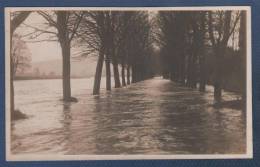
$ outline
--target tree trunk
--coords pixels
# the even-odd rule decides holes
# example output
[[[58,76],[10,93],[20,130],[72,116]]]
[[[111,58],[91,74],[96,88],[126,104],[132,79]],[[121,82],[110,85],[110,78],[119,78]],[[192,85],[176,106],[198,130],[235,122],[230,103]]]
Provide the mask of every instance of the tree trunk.
[[[130,81],[130,66],[128,64],[127,69],[127,84],[128,86],[131,82]]]
[[[13,116],[15,111],[14,96],[14,82],[13,84],[14,80],[13,82],[14,78],[14,67],[13,67],[14,65],[12,55],[12,40],[13,32],[11,32],[10,37],[10,105],[11,115],[11,119]]]
[[[216,61],[215,62],[215,69],[214,74],[215,72],[214,76],[215,74],[214,81],[214,99],[216,103],[220,103],[221,102],[222,88],[222,65],[223,55],[225,51],[224,50],[226,49],[222,48],[223,49],[218,48],[218,50],[214,52],[216,53],[215,57]]]
[[[95,77],[94,82],[93,95],[95,95],[99,94],[100,90],[100,86],[101,80],[102,72],[104,57],[104,52],[103,48],[102,48],[99,53],[99,55],[97,63]]]
[[[65,43],[60,45],[62,45],[62,63],[63,61],[62,67],[62,71],[63,81],[62,79],[63,85],[63,100],[66,101],[71,101],[72,97],[71,99],[71,94],[70,77],[70,44],[69,46],[68,42],[63,42]]]
[[[15,110],[14,99],[14,80],[13,82],[14,78],[14,72],[12,58],[10,58],[10,105],[11,115],[11,119],[14,115]]]
[[[111,89],[111,76],[110,63],[110,59],[108,55],[106,55],[106,90],[110,91]]]
[[[220,103],[221,101],[222,92],[221,83],[220,81],[215,81],[214,86],[214,101],[215,99],[216,103]]]
[[[26,11],[22,12],[17,16],[13,18],[10,22],[10,102],[11,118],[13,118],[15,113],[14,95],[14,65],[12,57],[12,38],[15,31],[18,26],[28,17],[31,12],[29,11]]]
[[[205,59],[203,52],[200,56],[199,62],[200,64],[200,78],[199,91],[204,92],[205,92],[206,86],[206,74]]]
[[[135,65],[133,65],[132,68],[132,83],[136,83],[137,81],[137,71]]]
[[[12,40],[13,32],[11,32],[10,37],[10,106],[11,114],[11,118],[13,118],[15,114],[15,110],[14,97],[14,80],[13,82],[14,78],[14,67],[13,67],[14,65],[12,55]]]
[[[126,65],[122,64],[121,74],[122,80],[122,86],[126,86],[125,75],[125,66]]]
[[[59,41],[62,51],[62,72],[63,80],[62,78],[63,94],[63,100],[67,102],[71,102],[72,101],[76,102],[77,101],[76,98],[72,98],[71,95],[70,73],[70,52],[71,42],[70,44],[71,39],[69,39],[69,32],[67,22],[67,18],[69,13],[65,11],[58,11],[57,14],[57,23],[58,37]]]
[[[199,58],[199,62],[200,76],[199,91],[201,92],[205,92],[206,88],[206,72],[205,55],[205,42],[206,44],[205,33],[206,29],[205,28],[206,16],[206,12],[202,12],[201,14],[201,18],[200,23],[201,21],[201,27],[199,39],[199,43],[200,49],[199,54],[200,52]]]
[[[31,12],[32,11],[23,11],[21,12],[11,20],[10,29],[11,36],[12,36],[17,27],[23,22],[24,22],[24,20],[28,17]]]
[[[216,103],[221,102],[222,82],[223,69],[223,65],[222,61],[223,61],[226,50],[227,45],[230,35],[230,31],[231,13],[232,15],[231,11],[226,11],[225,13],[224,28],[224,32],[222,41],[220,42],[216,48],[215,55],[216,60],[215,67],[215,75],[214,92],[214,96]]]
[[[193,70],[194,70],[192,66],[193,66],[192,57],[193,56],[191,52],[188,58],[188,62],[187,67],[188,65],[187,70],[187,76],[186,74],[187,77],[186,78],[187,80],[185,84],[187,85],[185,86],[192,87],[192,80]]]
[[[114,60],[113,67],[114,76],[115,84],[115,88],[117,88],[121,87],[120,79],[119,75],[118,64],[116,60]]]
[[[242,82],[242,100],[245,104],[246,102],[246,86],[247,88],[246,81],[247,81],[246,74],[246,63],[247,65],[246,58],[246,51],[247,53],[246,46],[246,40],[247,42],[246,35],[246,11],[241,11],[240,29],[239,30],[239,47],[241,60]]]
[[[111,39],[112,37],[111,42],[112,44],[110,45],[111,49],[111,56],[113,68],[114,77],[115,87],[116,88],[122,87],[121,86],[119,73],[118,66],[118,62],[117,57],[115,51],[114,41],[114,37],[112,35]]]
[[[178,78],[181,80],[179,80],[181,84],[181,85],[185,85],[185,56],[183,52],[181,55],[181,65],[179,66],[179,70],[180,74],[179,72],[180,77]]]
[[[113,66],[114,80],[115,84],[115,88],[117,88],[121,87],[120,78],[118,67],[117,55],[116,57],[115,52],[115,47],[113,43],[112,42],[111,55]],[[112,39],[111,41],[113,41]]]

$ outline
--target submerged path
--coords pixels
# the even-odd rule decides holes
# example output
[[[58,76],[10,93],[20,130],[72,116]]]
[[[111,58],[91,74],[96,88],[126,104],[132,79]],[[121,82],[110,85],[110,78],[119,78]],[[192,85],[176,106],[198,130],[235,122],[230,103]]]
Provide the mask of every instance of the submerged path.
[[[26,94],[27,100],[21,101],[19,103],[21,109],[31,116],[29,119],[18,121],[12,124],[12,154],[29,153],[87,154],[200,154],[223,153],[227,154],[236,153],[245,153],[246,143],[246,123],[245,113],[240,110],[226,108],[216,109],[211,106],[213,102],[213,94],[209,86],[206,93],[200,93],[199,91],[179,86],[173,82],[159,78],[154,78],[131,85],[125,88],[114,89],[109,93],[102,91],[101,95],[95,97],[91,95],[91,86],[86,88],[87,83],[92,86],[87,79],[75,80],[72,83],[74,95],[79,99],[79,103],[64,104],[57,99],[60,98],[59,89],[56,90],[54,81],[40,81],[42,85],[35,81],[30,83],[30,90],[33,90],[33,84],[37,85],[39,90],[43,91],[37,100],[30,99],[31,95]],[[226,100],[235,99],[236,95],[225,91],[223,95]],[[18,90],[17,100],[23,96]],[[22,82],[16,84],[17,90]],[[48,91],[55,92],[50,95]],[[47,90],[51,86],[53,90]],[[58,86],[61,81],[57,81]]]

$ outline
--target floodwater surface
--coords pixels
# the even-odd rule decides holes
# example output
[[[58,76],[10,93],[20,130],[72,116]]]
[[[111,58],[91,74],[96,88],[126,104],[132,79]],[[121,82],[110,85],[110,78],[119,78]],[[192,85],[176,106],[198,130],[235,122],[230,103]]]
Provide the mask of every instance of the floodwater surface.
[[[133,84],[124,88],[113,89],[109,92],[104,91],[105,85],[101,85],[102,88],[100,96],[92,96],[92,90],[93,78],[85,79],[72,79],[72,95],[78,99],[79,103],[64,103],[60,100],[62,95],[61,84],[61,80],[37,80],[15,81],[15,99],[16,107],[29,116],[30,118],[13,122],[11,128],[11,150],[12,154],[22,154],[26,153],[43,154],[49,153],[74,155],[83,154],[214,154],[241,154],[246,152],[246,116],[245,111],[227,108],[216,109],[212,107],[213,99],[212,87],[207,87],[207,91],[203,93],[193,89],[182,87],[173,82],[157,77],[148,80]],[[225,100],[237,99],[238,95],[228,92],[224,92],[223,96]]]

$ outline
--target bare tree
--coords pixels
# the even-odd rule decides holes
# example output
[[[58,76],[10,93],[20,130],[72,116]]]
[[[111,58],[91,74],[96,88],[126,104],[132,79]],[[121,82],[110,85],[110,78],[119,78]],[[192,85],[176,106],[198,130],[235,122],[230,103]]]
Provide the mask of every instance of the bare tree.
[[[54,41],[58,41],[60,44],[62,52],[62,75],[63,81],[62,79],[63,93],[63,100],[69,102],[74,101],[76,103],[77,99],[71,96],[70,73],[70,69],[71,47],[71,43],[74,38],[77,31],[80,23],[83,16],[83,12],[69,11],[38,11],[37,13],[43,17],[46,21],[45,25],[47,25],[47,27],[42,28],[34,27],[30,25],[26,25],[34,30],[33,32],[28,34],[30,36],[31,42]],[[46,38],[42,38],[40,37],[44,34],[49,34],[51,35]]]
[[[228,43],[230,37],[234,31],[238,21],[239,21],[240,13],[239,11],[233,12],[236,18],[232,19],[232,11],[218,11],[214,12],[214,13],[210,11],[208,17],[209,35],[212,47],[214,52],[215,58],[214,79],[214,96],[215,100],[217,103],[221,101],[222,87],[222,76],[224,71],[222,70],[224,69],[223,64],[223,60],[226,50]]]
[[[105,42],[106,58],[106,64],[107,76],[110,76],[110,61],[111,61],[113,69],[114,79],[115,84],[115,88],[121,87],[121,84],[119,74],[118,66],[119,62],[118,61],[117,42],[116,44],[117,39],[119,19],[119,16],[120,12],[110,11],[105,11],[104,13],[104,17],[105,21],[104,28],[105,33],[103,34],[103,38]],[[107,84],[109,84],[110,77],[107,77]]]
[[[146,58],[150,56],[149,53],[151,51],[152,47],[151,48],[152,43],[151,36],[152,36],[151,31],[151,25],[149,19],[149,14],[146,12],[136,12],[134,18],[134,20],[131,25],[130,34],[135,34],[130,37],[129,39],[128,54],[128,66],[129,64],[132,70],[132,83],[138,82],[143,80],[147,78],[147,71],[149,71],[145,65]]]
[[[190,53],[191,52],[190,47],[192,43],[190,39],[191,39],[190,28],[190,13],[178,11],[174,12],[164,11],[160,11],[158,15],[158,24],[161,31],[157,34],[158,38],[158,42],[161,47],[162,60],[165,64],[163,72],[164,77],[180,83],[184,86],[186,78],[185,69],[187,65],[186,61],[187,57]],[[189,48],[189,53],[187,52]]]
[[[15,31],[24,21],[29,15],[32,12],[27,11],[24,11],[20,12],[15,12],[10,14],[13,15],[10,22],[10,52],[11,54],[13,49],[12,46],[12,41],[13,35]],[[15,111],[14,98],[14,82],[13,84],[14,76],[14,62],[11,55],[10,54],[11,59],[10,57],[10,102],[11,118],[15,118],[15,115],[17,115],[17,112]]]
[[[31,58],[31,54],[25,42],[21,38],[18,34],[14,34],[12,40],[12,44],[11,57],[13,64],[13,72],[12,76],[16,77],[17,72],[22,72],[28,68],[30,68]]]
[[[246,35],[246,11],[241,11],[240,25],[239,28],[239,46],[240,58],[242,63],[240,68],[242,72],[242,99],[245,103],[246,101],[246,69],[246,51],[247,53],[246,44],[246,40],[247,42]]]
[[[199,55],[199,69],[200,73],[199,82],[199,90],[202,92],[204,92],[206,88],[207,78],[206,61],[205,63],[206,55],[206,36],[206,12],[204,11],[202,12],[200,12],[200,16],[199,20],[200,24],[199,39],[198,38],[199,46],[199,50],[200,48]]]
[[[13,18],[11,20],[10,26],[11,38],[18,26],[19,27],[29,15],[32,12],[28,11],[23,11],[19,12],[15,12],[10,14],[14,16],[12,16]]]
[[[163,66],[163,77],[174,81],[195,89],[198,81],[200,85],[199,91],[205,91],[205,84],[214,84],[214,98],[217,103],[221,101],[221,92],[224,87],[231,87],[233,81],[231,79],[227,82],[223,82],[224,78],[233,72],[237,73],[235,77],[242,74],[232,69],[225,66],[232,61],[232,54],[236,54],[235,41],[234,36],[237,36],[238,32],[238,28],[236,28],[240,19],[240,11],[185,11],[176,11],[172,12],[166,11],[159,11],[157,18],[158,22],[156,26],[160,27],[156,33],[156,40],[160,47]],[[239,35],[241,52],[246,52],[241,48],[245,47],[244,41],[245,37],[245,27],[240,27],[240,31]],[[238,59],[234,59],[233,62],[238,63]],[[207,78],[208,74],[212,74],[212,77]],[[230,38],[233,34],[233,40]],[[244,22],[242,18],[240,22]],[[205,64],[207,60],[209,64]],[[245,22],[241,25],[244,26]],[[244,53],[240,55],[246,55]]]
[[[131,39],[130,38],[134,35],[130,32],[133,32],[133,28],[136,20],[137,12],[129,11],[126,11],[118,13],[118,27],[116,33],[117,31],[117,38],[116,43],[118,56],[119,62],[121,65],[121,70],[122,86],[127,86],[125,85],[130,84],[130,70],[131,66],[129,63],[130,49],[130,43]],[[127,74],[125,74],[125,69],[127,72]],[[127,76],[127,81],[126,79]]]
[[[82,27],[80,27],[80,32],[76,34],[84,41],[87,46],[87,48],[91,48],[99,54],[97,62],[95,77],[94,82],[93,93],[94,95],[99,94],[101,78],[102,74],[103,63],[104,59],[106,63],[106,89],[111,91],[111,76],[110,65],[112,62],[116,89],[121,86],[119,77],[118,64],[118,60],[116,56],[116,42],[115,44],[116,36],[116,21],[117,19],[115,14],[110,11],[88,11],[90,12],[85,12],[85,16],[82,23]]]
[[[106,18],[107,13],[106,11],[102,12],[86,11],[80,27],[79,28],[79,32],[75,34],[80,38],[80,43],[84,46],[85,44],[85,50],[90,50],[90,52],[88,53],[97,52],[98,56],[97,64],[96,69],[94,81],[93,92],[94,96],[95,95],[99,94],[103,65],[104,60],[106,55],[106,74],[107,72],[106,80],[106,84],[107,90],[111,90],[111,85],[110,62],[110,58],[108,54],[108,48],[106,47],[109,42],[107,36],[108,32],[107,31],[106,25],[108,24]]]

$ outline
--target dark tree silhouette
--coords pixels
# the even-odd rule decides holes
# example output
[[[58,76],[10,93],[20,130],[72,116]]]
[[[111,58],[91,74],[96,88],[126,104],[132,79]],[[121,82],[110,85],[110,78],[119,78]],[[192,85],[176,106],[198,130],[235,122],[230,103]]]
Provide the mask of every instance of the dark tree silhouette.
[[[109,41],[109,31],[108,26],[110,26],[110,22],[107,17],[108,17],[109,13],[106,11],[99,12],[95,11],[86,11],[83,19],[81,25],[77,34],[77,37],[80,38],[80,43],[83,43],[84,46],[85,44],[86,50],[90,50],[89,54],[93,53],[97,53],[98,57],[95,76],[94,80],[93,93],[95,95],[99,94],[102,74],[103,65],[104,59],[106,62],[106,88],[107,90],[111,90],[111,81],[110,62],[111,58],[110,53],[110,49],[108,46],[111,41]]]
[[[246,11],[241,11],[240,25],[239,32],[239,46],[240,58],[242,63],[241,64],[241,69],[240,67],[242,74],[242,78],[241,76],[242,84],[242,96],[243,102],[246,102],[246,80],[247,82],[246,75],[246,52],[247,54],[246,43],[247,39],[246,38]]]
[[[224,73],[223,68],[224,70],[223,63],[224,57],[229,39],[231,35],[234,31],[238,21],[239,21],[240,14],[238,11],[236,17],[233,24],[231,24],[232,11],[220,11],[213,13],[211,10],[209,13],[208,25],[209,27],[209,35],[212,47],[213,47],[214,55],[215,59],[214,76],[214,96],[215,100],[217,103],[221,102],[222,86],[222,76]]]
[[[145,78],[144,74],[144,69],[143,65],[145,60],[144,57],[148,56],[147,54],[151,44],[150,37],[150,31],[148,18],[148,14],[144,12],[132,12],[110,11],[86,11],[79,31],[76,35],[84,41],[87,47],[85,48],[92,48],[94,52],[98,52],[98,58],[95,77],[94,82],[93,94],[99,94],[101,78],[102,75],[103,61],[105,61],[106,69],[106,86],[107,90],[111,90],[111,76],[110,65],[112,64],[113,73],[115,88],[121,87],[120,77],[119,72],[119,65],[121,65],[121,70],[122,86],[126,86],[126,84],[130,84],[130,69],[132,69],[132,81],[135,82],[143,80]],[[127,72],[126,76],[128,80],[125,80],[125,69]],[[138,67],[139,69],[134,72]]]
[[[205,51],[206,49],[206,16],[206,12],[204,11],[202,12],[200,12],[199,20],[200,24],[200,29],[198,39],[199,51],[199,72],[200,70],[199,79],[199,90],[202,92],[204,92],[206,87],[207,79],[207,72],[205,59],[206,55]]]
[[[18,26],[20,26],[29,15],[32,12],[28,11],[24,11],[20,12],[15,12],[10,14],[13,15],[13,18],[11,18],[10,25],[10,53],[12,53],[12,47],[13,35]],[[10,54],[10,102],[11,118],[14,119],[15,119],[15,115],[17,115],[17,113],[15,109],[14,100],[14,82],[13,84],[14,76],[14,62],[12,57]]]
[[[230,51],[234,53],[226,53],[229,46],[230,38],[231,35],[235,36],[237,29],[236,27],[240,17],[240,11],[170,11],[159,11],[157,18],[157,25],[159,28],[156,34],[156,39],[157,43],[160,47],[161,61],[163,65],[162,73],[163,77],[182,84],[192,88],[196,87],[198,82],[200,84],[199,91],[205,91],[206,84],[214,84],[214,98],[217,103],[221,102],[221,94],[223,87],[223,78],[226,77],[228,72],[231,74],[232,69],[227,69],[227,63],[231,61],[228,57],[235,53],[234,38],[233,41],[233,47]],[[241,20],[241,25],[239,35],[240,38],[241,52],[246,52],[241,48],[245,48],[245,44],[242,44],[246,35],[243,26],[246,26],[242,18]],[[208,79],[208,75],[214,76]],[[244,60],[240,62],[246,62]],[[211,61],[215,63],[210,63]]]
[[[63,11],[57,11],[49,12],[39,11],[38,13],[46,20],[49,26],[54,28],[58,31],[56,32],[50,31],[33,27],[31,28],[34,28],[36,32],[40,32],[40,34],[35,36],[38,37],[42,34],[47,33],[54,35],[48,39],[44,40],[49,41],[56,40],[53,37],[57,39],[60,44],[62,52],[62,74],[63,82],[62,80],[63,92],[63,100],[68,102],[73,101],[77,101],[77,99],[71,96],[70,74],[71,43],[74,38],[77,31],[80,23],[83,16],[83,12]]]

